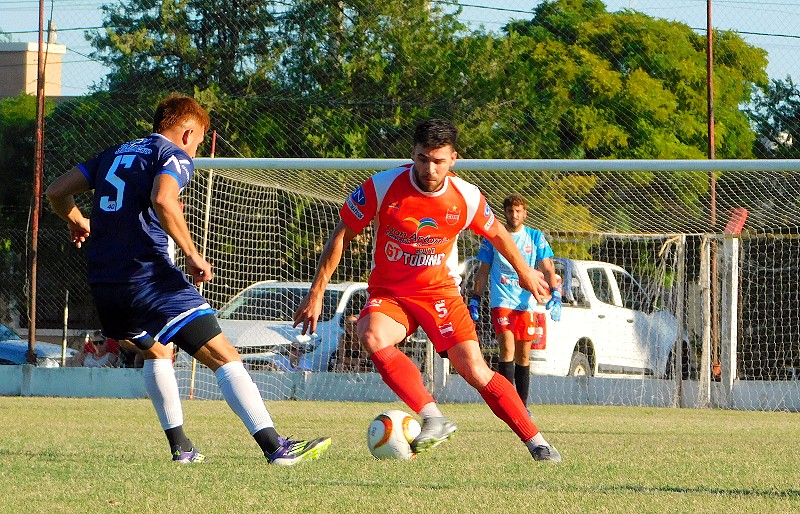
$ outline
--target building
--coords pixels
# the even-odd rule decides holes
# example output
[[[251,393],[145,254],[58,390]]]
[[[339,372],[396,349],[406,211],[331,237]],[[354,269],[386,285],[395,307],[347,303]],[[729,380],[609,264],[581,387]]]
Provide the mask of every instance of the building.
[[[32,95],[36,95],[37,89],[38,61],[38,42],[5,42],[0,44],[0,98],[16,96],[23,92]],[[45,67],[45,96],[50,97],[61,96],[62,82],[62,62],[63,56],[66,52],[66,46],[52,43],[44,43]]]

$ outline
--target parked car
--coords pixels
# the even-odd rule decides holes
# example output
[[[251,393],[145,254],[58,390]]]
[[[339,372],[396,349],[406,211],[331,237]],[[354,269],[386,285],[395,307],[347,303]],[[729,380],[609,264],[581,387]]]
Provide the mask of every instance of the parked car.
[[[367,300],[366,283],[357,282],[333,283],[326,288],[322,311],[314,334],[301,335],[301,327],[293,327],[293,314],[310,287],[311,282],[286,282],[262,281],[251,285],[237,294],[217,312],[218,321],[223,331],[250,369],[327,371],[329,356],[337,349],[340,335],[344,332],[343,321],[345,314],[359,313]],[[188,355],[180,351],[177,366],[188,364]],[[291,362],[292,352],[297,360],[296,364]]]
[[[623,268],[607,262],[554,258],[556,271],[564,282],[564,306],[560,322],[551,321],[542,305],[536,313],[542,329],[540,337],[533,342],[530,359],[531,373],[538,375],[573,376],[582,375],[672,378],[675,372],[675,357],[678,351],[682,352],[682,378],[691,378],[696,368],[690,349],[686,331],[680,331],[678,321],[672,313],[658,308],[637,281]],[[483,302],[478,329],[483,348],[495,346],[488,297]],[[472,261],[463,266],[466,283],[470,284],[479,263]]]
[[[26,355],[28,348],[28,341],[23,339],[12,329],[0,323],[0,365],[18,365],[27,363],[26,359]],[[60,345],[37,341],[35,345],[35,351],[37,359],[36,365],[43,367],[59,367],[61,362],[62,354],[62,346]],[[66,353],[66,358],[70,360],[77,350],[67,348]]]

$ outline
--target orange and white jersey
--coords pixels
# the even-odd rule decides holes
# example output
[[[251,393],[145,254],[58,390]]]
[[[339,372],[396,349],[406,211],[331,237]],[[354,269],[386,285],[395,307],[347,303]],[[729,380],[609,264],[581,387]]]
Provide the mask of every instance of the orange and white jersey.
[[[379,288],[399,296],[431,292],[442,294],[457,294],[461,279],[457,272],[458,260],[456,243],[459,233],[467,228],[484,237],[493,238],[497,233],[498,223],[490,207],[477,187],[449,173],[440,189],[431,193],[420,190],[414,182],[412,163],[375,174],[352,193],[340,210],[341,218],[353,231],[360,232],[373,220],[374,239],[372,269],[369,280],[370,289]]]

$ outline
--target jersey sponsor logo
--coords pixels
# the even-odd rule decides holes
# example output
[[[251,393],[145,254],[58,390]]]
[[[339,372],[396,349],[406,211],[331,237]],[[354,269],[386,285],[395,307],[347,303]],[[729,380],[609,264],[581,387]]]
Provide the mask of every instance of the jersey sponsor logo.
[[[382,299],[370,299],[367,303],[365,307],[365,309],[375,308],[380,307],[382,303]]]
[[[422,247],[427,246],[433,246],[449,242],[449,238],[445,237],[438,237],[426,235],[420,235],[415,232],[414,234],[409,234],[408,232],[391,227],[387,227],[385,233],[387,237],[402,244]]]
[[[364,218],[364,215],[359,208],[359,206],[366,206],[366,196],[363,189],[363,186],[359,186],[346,200],[346,204],[353,214],[360,220]]]
[[[488,231],[494,223],[495,219],[494,213],[489,209],[489,208],[487,204],[487,209],[489,212],[489,218],[485,224],[483,228],[484,228],[484,230]]]
[[[509,277],[505,275],[501,275],[500,280],[500,284],[505,286],[512,287],[517,287],[519,286],[519,282],[518,278],[515,278]]]
[[[391,211],[392,210],[397,210],[401,207],[399,207],[399,202],[395,201],[396,202],[391,202],[387,207],[387,212]]]
[[[387,259],[391,262],[402,262],[405,266],[418,267],[440,266],[444,260],[446,254],[442,253],[434,253],[432,248],[419,248],[416,253],[412,253],[404,252],[400,246],[395,241],[387,241],[384,250]]]
[[[488,217],[493,214],[491,208],[487,202],[485,205],[484,213],[484,217]]]
[[[356,218],[360,220],[364,218],[364,214],[360,210],[353,199],[352,195],[347,197],[346,204],[350,210],[356,217]]]
[[[459,221],[461,213],[457,206],[454,206],[447,210],[445,218],[447,225],[454,225]]]
[[[528,244],[527,243],[524,247],[524,253],[528,254],[532,253],[532,245]]]
[[[366,206],[366,196],[362,186],[360,186],[349,196],[353,201],[360,206]]]
[[[446,336],[450,336],[454,334],[454,330],[452,322],[448,322],[438,326],[441,335]]]
[[[399,245],[393,241],[388,241],[385,246],[385,252],[387,259],[391,262],[395,262],[401,259],[404,253]]]
[[[139,154],[148,155],[152,153],[152,149],[145,146],[150,140],[146,138],[141,138],[123,144],[115,151],[115,155],[123,154],[128,153],[135,153]]]
[[[412,217],[407,217],[402,221],[408,221],[412,222],[415,226],[415,230],[414,235],[417,236],[422,229],[429,227],[436,229],[438,228],[438,224],[433,218],[427,217],[418,220]]]
[[[506,316],[500,316],[499,318],[498,316],[497,323],[501,326],[507,326],[511,323],[509,323],[509,318]]]

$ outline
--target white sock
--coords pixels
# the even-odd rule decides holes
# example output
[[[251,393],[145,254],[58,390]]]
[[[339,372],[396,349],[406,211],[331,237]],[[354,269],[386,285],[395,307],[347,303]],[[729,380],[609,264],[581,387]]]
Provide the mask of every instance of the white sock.
[[[423,407],[418,414],[424,419],[435,417],[443,417],[442,413],[435,402],[430,402]]]
[[[262,429],[275,426],[268,412],[258,389],[249,374],[240,361],[233,361],[225,364],[217,369],[215,373],[222,394],[229,406],[242,420],[251,435]]]
[[[543,445],[545,446],[549,446],[549,444],[542,435],[539,431],[535,436],[525,442],[525,443],[529,450],[532,450],[535,446],[539,446]]]
[[[143,365],[143,374],[145,387],[158,416],[163,431],[183,425],[183,416],[177,381],[171,359],[146,359]]]

